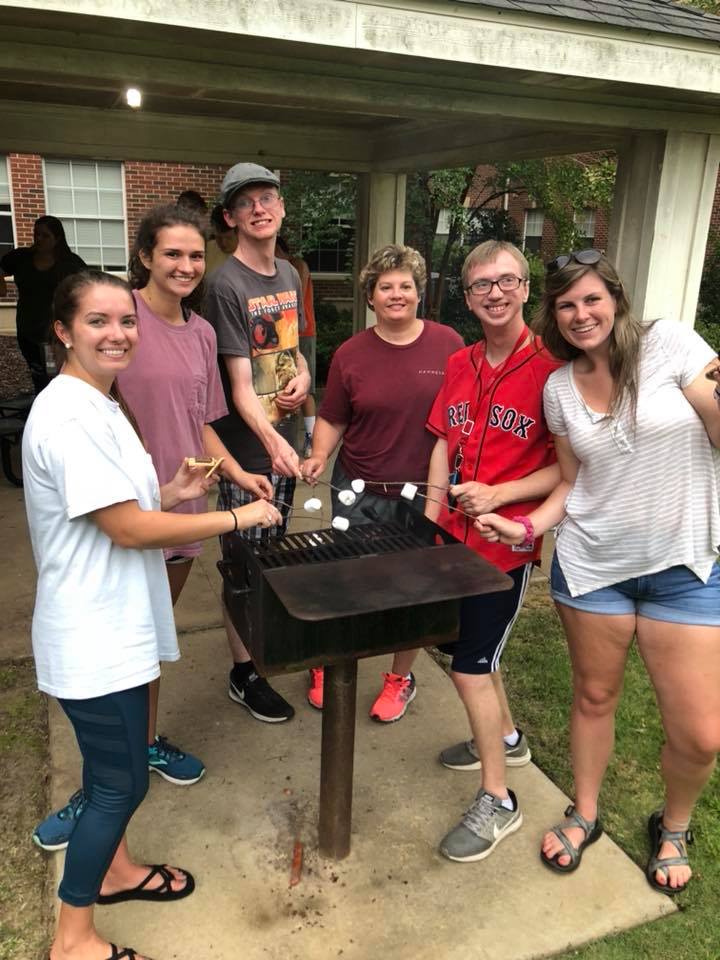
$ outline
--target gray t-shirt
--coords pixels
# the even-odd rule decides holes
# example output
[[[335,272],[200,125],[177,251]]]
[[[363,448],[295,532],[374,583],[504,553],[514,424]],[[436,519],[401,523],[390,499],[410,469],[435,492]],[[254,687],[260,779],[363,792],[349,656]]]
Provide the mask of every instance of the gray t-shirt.
[[[252,366],[253,386],[269,420],[283,437],[292,444],[295,437],[296,419],[294,415],[285,416],[275,403],[275,397],[297,373],[298,332],[302,322],[302,299],[301,284],[297,271],[285,260],[276,260],[276,272],[272,277],[257,273],[232,255],[209,279],[204,315],[216,330],[220,372],[229,414],[212,424],[230,452],[246,470],[261,473],[270,473],[270,459],[263,445],[238,413],[233,402],[224,356],[250,358]]]

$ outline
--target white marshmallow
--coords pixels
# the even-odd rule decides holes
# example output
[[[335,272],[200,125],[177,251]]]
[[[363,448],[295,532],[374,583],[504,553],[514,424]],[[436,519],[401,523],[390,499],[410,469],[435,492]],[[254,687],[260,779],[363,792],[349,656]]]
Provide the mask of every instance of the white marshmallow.
[[[357,494],[363,493],[365,489],[365,481],[362,479],[353,479],[351,483],[352,490]]]
[[[319,512],[322,508],[322,501],[318,498],[311,498],[304,502],[304,510],[311,513],[314,512]]]
[[[355,493],[351,490],[340,490],[338,494],[338,499],[340,503],[346,506],[352,506],[356,502],[356,498]]]
[[[413,500],[418,492],[418,487],[411,483],[406,483],[401,490],[400,496],[408,500]]]
[[[341,531],[346,531],[349,527],[349,522],[347,518],[339,516],[332,517],[332,522],[331,524],[333,529]]]

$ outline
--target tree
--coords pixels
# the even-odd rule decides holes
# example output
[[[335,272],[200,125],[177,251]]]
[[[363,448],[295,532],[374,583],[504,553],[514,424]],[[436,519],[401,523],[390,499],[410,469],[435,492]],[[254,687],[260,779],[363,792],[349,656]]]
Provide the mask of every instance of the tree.
[[[426,316],[438,320],[446,311],[447,276],[456,274],[463,257],[473,245],[490,237],[518,242],[517,231],[504,209],[502,201],[509,195],[527,195],[544,209],[545,215],[554,225],[559,247],[573,250],[581,239],[575,225],[575,214],[588,207],[609,210],[612,198],[615,175],[615,159],[605,154],[588,157],[570,157],[514,162],[500,165],[487,173],[478,173],[476,168],[464,167],[450,170],[422,171],[409,176],[406,210],[406,241],[422,252],[426,262],[428,281],[426,297]],[[447,217],[447,234],[436,235],[441,214]],[[452,299],[457,300],[457,291],[453,290]]]
[[[676,1],[682,5],[689,6],[710,14],[716,15],[720,15],[720,0],[678,0]]]
[[[355,220],[357,182],[354,175],[294,170],[287,178],[283,178],[282,192],[285,203],[286,215],[282,231],[293,253],[300,255],[316,248],[324,243],[338,239],[342,231],[340,220]]]

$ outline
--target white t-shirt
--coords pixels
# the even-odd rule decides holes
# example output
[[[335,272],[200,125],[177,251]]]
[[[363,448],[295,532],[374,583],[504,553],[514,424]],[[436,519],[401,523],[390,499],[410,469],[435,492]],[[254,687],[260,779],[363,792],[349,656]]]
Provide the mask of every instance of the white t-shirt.
[[[720,455],[710,442],[702,421],[681,391],[697,377],[716,353],[692,330],[675,321],[659,320],[647,329],[642,341],[638,379],[637,421],[634,425],[628,401],[614,418],[596,413],[585,404],[574,382],[572,362],[550,375],[544,390],[544,412],[552,434],[566,437],[580,463],[577,479],[566,501],[566,517],[558,527],[557,556],[572,596],[679,565],[688,566],[704,583],[709,578],[720,541]]]
[[[84,699],[135,687],[159,677],[159,660],[175,660],[179,658],[168,580],[161,550],[127,549],[114,544],[86,514],[119,502],[135,500],[143,510],[160,510],[160,490],[152,462],[118,404],[82,380],[61,374],[35,400],[23,435],[23,471],[26,508],[38,580],[32,627],[32,638],[39,689],[56,697]]]

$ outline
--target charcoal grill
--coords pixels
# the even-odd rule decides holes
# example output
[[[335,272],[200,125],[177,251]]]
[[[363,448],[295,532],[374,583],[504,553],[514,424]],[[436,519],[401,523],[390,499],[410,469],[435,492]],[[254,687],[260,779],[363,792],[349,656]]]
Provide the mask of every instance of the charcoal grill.
[[[409,506],[402,506],[396,523],[354,524],[346,532],[329,529],[289,534],[282,538],[252,541],[228,534],[224,559],[218,565],[223,577],[225,603],[231,619],[261,673],[271,675],[325,665],[322,731],[319,842],[321,854],[339,859],[349,854],[357,671],[358,658],[450,641],[456,633],[460,598],[510,588],[512,580]]]

